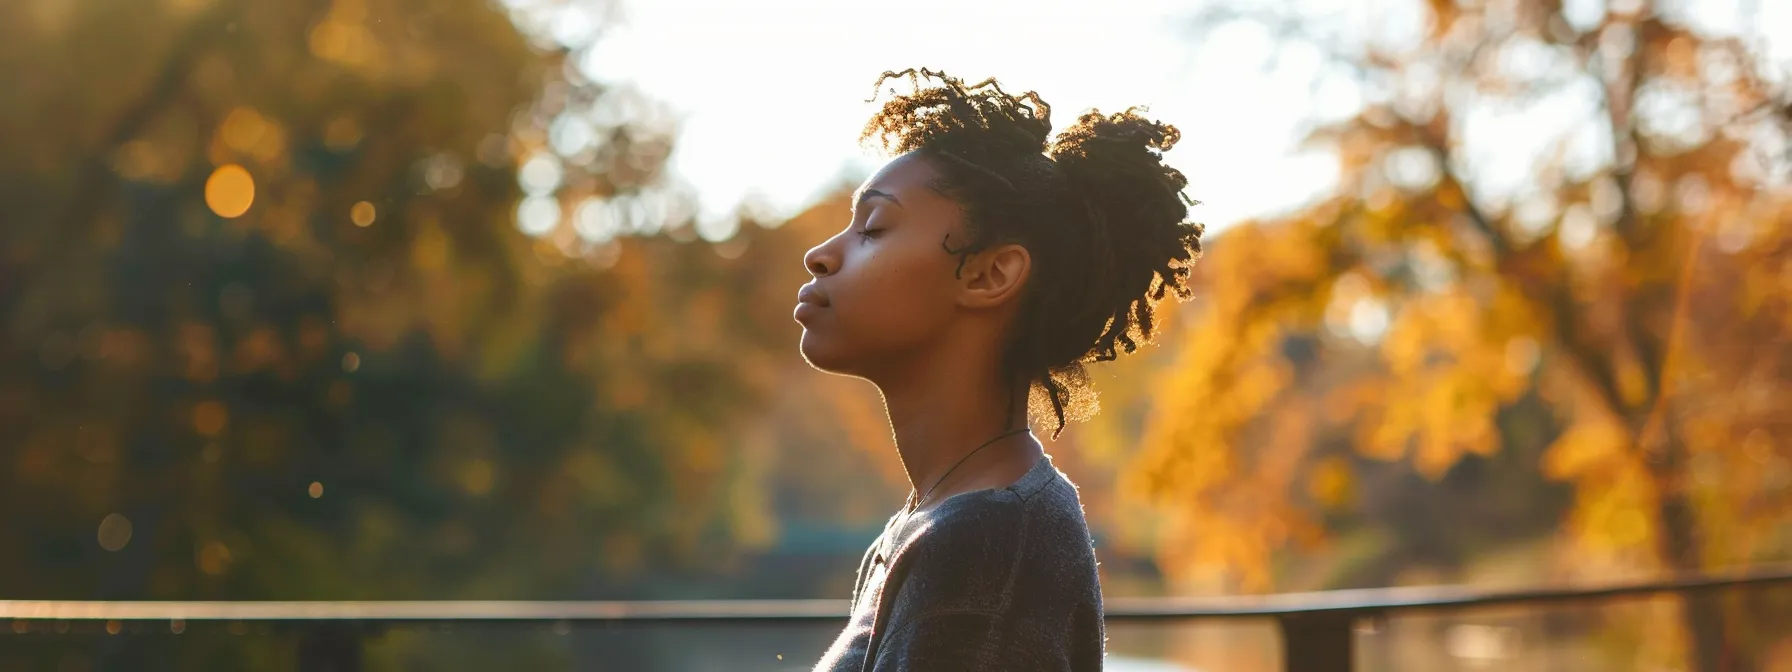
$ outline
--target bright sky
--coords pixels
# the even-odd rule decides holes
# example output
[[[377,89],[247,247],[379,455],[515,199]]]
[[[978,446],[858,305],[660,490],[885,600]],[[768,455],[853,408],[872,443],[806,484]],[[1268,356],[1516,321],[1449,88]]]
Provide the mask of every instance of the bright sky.
[[[1215,226],[1298,207],[1325,192],[1335,180],[1335,162],[1329,154],[1298,148],[1304,125],[1316,118],[1346,116],[1360,103],[1359,93],[1344,77],[1316,78],[1324,64],[1318,52],[1283,51],[1275,69],[1259,67],[1275,50],[1274,39],[1256,24],[1242,22],[1213,27],[1202,41],[1193,38],[1195,3],[1189,0],[907,0],[896,4],[850,0],[620,0],[618,22],[600,22],[564,9],[548,30],[575,34],[605,24],[580,67],[596,81],[631,84],[675,109],[682,117],[671,168],[701,199],[700,231],[718,236],[742,201],[759,201],[777,215],[792,215],[847,177],[861,180],[878,162],[857,145],[858,132],[876,106],[866,102],[878,73],[924,65],[973,81],[995,75],[1009,92],[1036,90],[1053,106],[1054,129],[1062,129],[1090,106],[1111,112],[1142,103],[1152,116],[1180,127],[1183,141],[1165,157],[1191,179],[1190,195],[1201,201],[1194,218]],[[1408,0],[1290,0],[1348,39],[1398,43],[1417,35],[1421,18]],[[1482,180],[1521,182],[1531,169],[1527,157],[1548,149],[1535,118],[1489,118],[1470,122],[1469,149],[1491,159]],[[1690,6],[1700,27],[1727,28],[1751,0],[1700,0]],[[1545,100],[1540,113],[1567,123],[1588,112],[1592,92],[1569,92],[1554,108]],[[1792,26],[1792,0],[1766,0],[1761,18]],[[1570,19],[1596,20],[1603,10],[1601,0],[1568,0]],[[1778,59],[1792,58],[1791,29],[1775,35],[1769,51]]]
[[[1115,111],[1137,104],[1150,105],[1150,114],[1183,129],[1183,140],[1166,158],[1190,177],[1197,219],[1217,225],[1294,204],[1326,187],[1335,171],[1326,156],[1293,156],[1296,124],[1306,115],[1307,83],[1291,76],[1267,81],[1252,67],[1239,67],[1270,51],[1267,35],[1223,31],[1200,56],[1189,48],[1187,5],[1160,0],[1108,0],[1100,5],[1062,0],[910,0],[895,4],[813,0],[629,0],[623,7],[622,27],[603,34],[586,68],[601,81],[629,81],[685,113],[672,168],[697,189],[706,219],[724,216],[751,194],[780,212],[791,214],[837,183],[844,169],[857,169],[855,180],[877,165],[857,144],[858,133],[876,106],[866,103],[878,73],[924,65],[973,81],[995,75],[1008,91],[1037,90],[1053,108],[1054,129],[1062,129],[1087,107]]]

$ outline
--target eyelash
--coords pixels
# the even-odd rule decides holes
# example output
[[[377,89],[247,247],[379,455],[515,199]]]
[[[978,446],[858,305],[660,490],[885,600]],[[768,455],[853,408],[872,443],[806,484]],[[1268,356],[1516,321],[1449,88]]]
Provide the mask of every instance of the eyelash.
[[[856,229],[855,232],[865,239],[875,239],[877,235],[882,233],[882,229],[870,229],[868,223]],[[853,213],[853,218],[856,222],[859,213],[855,210]]]

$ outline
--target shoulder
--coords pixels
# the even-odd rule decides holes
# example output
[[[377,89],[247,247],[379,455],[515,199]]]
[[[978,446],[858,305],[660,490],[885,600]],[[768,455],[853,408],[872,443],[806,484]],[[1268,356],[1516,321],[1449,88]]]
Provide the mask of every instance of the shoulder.
[[[1075,487],[1043,457],[1042,462],[1015,484],[1007,488],[972,491],[948,498],[935,508],[918,512],[903,524],[896,545],[896,556],[919,562],[931,559],[943,559],[986,567],[988,561],[1004,558],[1041,541],[1037,535],[1060,536],[1067,530],[1080,531],[1086,538],[1087,529]]]
[[[1098,669],[1104,642],[1099,581],[1093,548],[1075,486],[1048,464],[1011,488],[966,493],[943,502],[939,508],[916,516],[899,536],[886,595],[890,599],[888,641],[879,645],[878,669]]]
[[[1090,537],[1074,487],[1053,470],[1053,478],[997,490],[985,490],[955,496],[932,510],[918,513],[904,525],[891,562],[902,577],[899,602],[925,601],[928,609],[981,610],[1005,610],[1016,583],[1031,583],[1030,577],[1069,565],[1093,564]]]
[[[916,513],[904,526],[897,545],[919,552],[966,554],[974,555],[991,551],[1006,551],[1015,545],[1029,542],[1028,534],[1040,526],[1048,526],[1047,532],[1057,532],[1067,527],[1080,529],[1086,537],[1087,528],[1076,489],[1052,464],[1048,458],[1041,458],[1041,462],[1018,482],[1007,488],[973,491],[948,498],[935,508]]]
[[[910,564],[913,569],[989,568],[992,561],[1011,557],[1026,541],[1028,514],[1025,500],[1010,490],[986,490],[956,496],[933,509],[916,513],[903,524],[894,555],[897,561]]]

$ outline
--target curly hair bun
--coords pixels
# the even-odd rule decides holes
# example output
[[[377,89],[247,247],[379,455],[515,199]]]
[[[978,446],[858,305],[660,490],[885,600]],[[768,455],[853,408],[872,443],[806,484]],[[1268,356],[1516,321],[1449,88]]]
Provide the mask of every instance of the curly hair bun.
[[[1115,359],[1117,351],[1134,352],[1139,341],[1149,340],[1153,329],[1151,306],[1172,291],[1181,300],[1190,296],[1189,272],[1201,251],[1202,224],[1187,222],[1188,207],[1197,203],[1183,193],[1189,182],[1180,171],[1163,163],[1161,156],[1178,142],[1181,132],[1174,126],[1147,119],[1139,114],[1144,108],[1136,107],[1107,116],[1095,109],[1083,114],[1053,142],[1047,153],[1056,162],[1087,209],[1092,228],[1089,242],[1097,247],[1095,276],[1107,279],[1107,295],[1094,302],[1110,309],[1103,331],[1087,354],[1094,362]]]

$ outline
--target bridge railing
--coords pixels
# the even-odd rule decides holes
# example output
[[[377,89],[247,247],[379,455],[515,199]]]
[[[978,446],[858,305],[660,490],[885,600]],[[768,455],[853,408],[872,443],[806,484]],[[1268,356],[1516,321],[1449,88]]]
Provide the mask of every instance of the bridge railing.
[[[293,632],[298,671],[305,672],[352,672],[362,668],[363,641],[396,629],[522,625],[553,628],[557,633],[588,627],[621,628],[644,625],[757,627],[783,624],[837,628],[844,623],[848,604],[843,600],[584,601],[383,601],[379,602],[63,601],[0,600],[0,637],[79,633],[180,633],[199,628]],[[1177,623],[1210,619],[1267,618],[1279,625],[1283,668],[1289,672],[1347,672],[1356,668],[1356,641],[1365,628],[1388,618],[1428,612],[1447,613],[1492,607],[1561,604],[1604,604],[1668,594],[1707,600],[1713,593],[1792,586],[1792,569],[1773,568],[1732,574],[1688,576],[1666,580],[1520,589],[1433,586],[1195,598],[1110,598],[1105,602],[1109,625]]]

